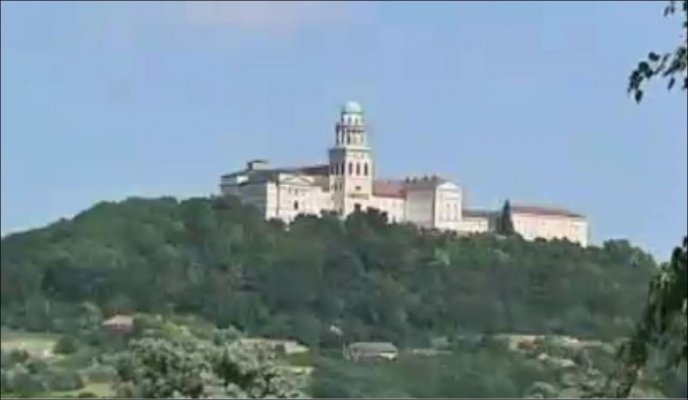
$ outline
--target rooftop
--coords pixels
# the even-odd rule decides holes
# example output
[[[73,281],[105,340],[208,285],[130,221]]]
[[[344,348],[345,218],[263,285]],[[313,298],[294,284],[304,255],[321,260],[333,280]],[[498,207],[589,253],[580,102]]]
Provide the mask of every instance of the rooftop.
[[[329,164],[316,164],[318,165],[313,165],[293,167],[273,168],[256,169],[252,170],[247,168],[237,172],[222,175],[222,178],[228,178],[239,175],[248,174],[252,177],[251,182],[256,182],[273,179],[278,173],[300,173],[308,175],[318,175],[325,176],[329,175]]]
[[[577,218],[584,218],[584,216],[580,214],[562,208],[541,206],[531,205],[512,205],[511,208],[512,213],[521,214],[528,214],[546,216],[555,216]]]
[[[122,315],[117,315],[110,318],[103,322],[103,325],[132,325],[133,323],[133,318],[132,316]]]
[[[342,108],[342,114],[361,114],[363,113],[363,109],[361,105],[357,102],[353,101],[347,101]]]
[[[423,187],[434,187],[450,181],[446,179],[436,175],[428,176],[426,175],[421,177],[406,177],[405,182],[406,186]]]
[[[349,348],[355,350],[366,352],[397,352],[397,348],[392,343],[388,342],[360,342],[356,343],[349,344]]]
[[[403,181],[395,180],[374,180],[373,183],[373,195],[377,197],[405,198],[405,184]]]

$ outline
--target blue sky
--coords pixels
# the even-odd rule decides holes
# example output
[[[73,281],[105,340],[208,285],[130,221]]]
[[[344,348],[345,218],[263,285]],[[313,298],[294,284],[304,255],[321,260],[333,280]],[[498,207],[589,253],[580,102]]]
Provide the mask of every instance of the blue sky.
[[[242,167],[247,158],[263,157],[275,164],[292,165],[325,160],[339,106],[347,99],[359,100],[366,108],[379,176],[388,177],[436,173],[454,179],[468,191],[472,207],[498,207],[506,197],[513,201],[562,206],[589,215],[594,241],[624,237],[665,259],[686,232],[686,93],[665,91],[663,83],[654,85],[640,106],[625,96],[628,73],[649,50],[669,50],[680,41],[679,20],[662,18],[663,2],[539,2],[239,3],[138,3],[134,2],[2,3],[1,216],[3,233],[40,226],[64,216],[69,217],[100,200],[117,200],[129,196],[204,195],[217,191],[218,175]]]

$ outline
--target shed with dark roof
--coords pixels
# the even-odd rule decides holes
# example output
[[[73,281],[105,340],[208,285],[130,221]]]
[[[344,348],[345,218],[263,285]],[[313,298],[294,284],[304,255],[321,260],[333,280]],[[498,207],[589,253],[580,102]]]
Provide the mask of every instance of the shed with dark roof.
[[[345,357],[354,361],[373,360],[395,360],[398,356],[398,349],[391,342],[359,342],[350,344],[345,350]]]

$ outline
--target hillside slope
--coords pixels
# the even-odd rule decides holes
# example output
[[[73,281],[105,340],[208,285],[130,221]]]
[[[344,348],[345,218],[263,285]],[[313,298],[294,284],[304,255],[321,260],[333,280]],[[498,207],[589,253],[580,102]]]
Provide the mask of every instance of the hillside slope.
[[[47,227],[2,238],[1,271],[2,325],[29,330],[69,331],[79,324],[85,309],[108,315],[119,312],[196,313],[221,327],[233,325],[250,334],[296,338],[310,346],[331,347],[352,340],[390,340],[401,345],[426,345],[432,338],[474,333],[504,332],[571,335],[576,337],[608,339],[628,334],[646,297],[647,282],[656,265],[650,256],[624,241],[607,242],[601,247],[582,248],[567,242],[527,242],[518,238],[500,239],[488,236],[461,238],[448,234],[421,232],[411,225],[388,225],[384,216],[374,212],[354,214],[342,222],[332,215],[300,218],[287,229],[280,221],[265,222],[253,208],[241,205],[236,199],[131,199],[118,203],[100,203],[70,220],[63,220]]]

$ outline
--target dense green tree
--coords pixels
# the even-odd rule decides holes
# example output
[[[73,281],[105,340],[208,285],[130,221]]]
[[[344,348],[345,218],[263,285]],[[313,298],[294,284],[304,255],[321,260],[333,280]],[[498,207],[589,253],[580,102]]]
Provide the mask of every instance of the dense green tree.
[[[25,352],[20,358],[12,357],[9,359],[4,360],[1,373],[2,377],[2,385],[0,388],[3,394],[10,394],[18,395],[22,397],[32,397],[41,395],[48,391],[66,391],[79,389],[84,385],[80,375],[75,371],[62,368],[49,363],[43,359],[32,356]]]
[[[183,201],[133,199],[117,204],[98,205],[69,221],[42,229],[9,236],[2,241],[1,266],[4,274],[32,291],[8,296],[2,303],[2,320],[25,329],[97,330],[103,318],[114,314],[140,311],[167,314],[194,313],[222,327],[234,326],[248,333],[292,337],[317,346],[327,338],[330,325],[340,326],[344,341],[387,339],[402,343],[422,341],[459,330],[478,332],[487,330],[563,332],[587,336],[612,336],[629,331],[645,292],[645,281],[656,267],[651,257],[628,244],[582,247],[566,242],[528,242],[512,238],[498,240],[488,235],[459,238],[449,234],[423,232],[407,224],[389,224],[374,210],[354,214],[344,221],[332,216],[298,218],[287,230],[252,215],[253,209],[232,200],[198,199]],[[149,235],[165,239],[146,239],[129,233],[140,225],[149,226]],[[93,254],[109,254],[111,268],[93,260]],[[36,274],[22,275],[14,271],[33,264]],[[74,290],[72,281],[97,290]],[[189,218],[210,218],[217,222],[196,223]],[[151,243],[142,254],[140,240]],[[35,280],[40,284],[24,283],[24,279]],[[54,234],[56,228],[71,234]]]
[[[131,343],[129,351],[124,354],[117,364],[118,374],[121,381],[118,390],[118,394],[125,397],[160,398],[170,397],[178,393],[186,397],[197,398],[203,394],[205,383],[202,377],[209,372],[210,366],[200,349],[190,343],[177,343],[163,339],[145,338]]]
[[[502,208],[500,214],[496,218],[496,232],[501,235],[510,236],[515,234],[515,229],[513,223],[510,201],[506,200]]]
[[[117,364],[119,380],[118,394],[123,397],[166,398],[182,396],[188,398],[295,398],[305,397],[293,380],[282,371],[266,353],[253,349],[249,350],[236,342],[226,345],[219,346],[188,336],[178,336],[174,338],[144,338],[133,341],[128,350],[120,355]]]
[[[427,346],[434,338],[464,334],[494,332],[553,333],[604,339],[630,334],[647,292],[647,281],[657,267],[651,256],[623,241],[584,248],[564,241],[524,241],[516,237],[464,236],[421,230],[409,224],[390,224],[381,213],[372,210],[356,213],[343,220],[331,215],[300,217],[287,227],[264,220],[256,210],[230,197],[178,201],[171,199],[130,199],[119,203],[101,203],[67,221],[2,238],[0,258],[3,280],[2,323],[27,330],[53,330],[77,335],[87,343],[98,346],[112,342],[113,349],[121,346],[103,335],[100,324],[113,314],[139,312],[166,315],[194,315],[222,328],[235,327],[246,334],[298,339],[312,347],[328,350],[354,340],[389,340],[401,346]],[[30,264],[31,273],[20,272]]]
[[[78,345],[76,339],[71,335],[67,334],[62,336],[56,343],[54,347],[53,352],[57,354],[70,354],[76,352],[78,349]]]

